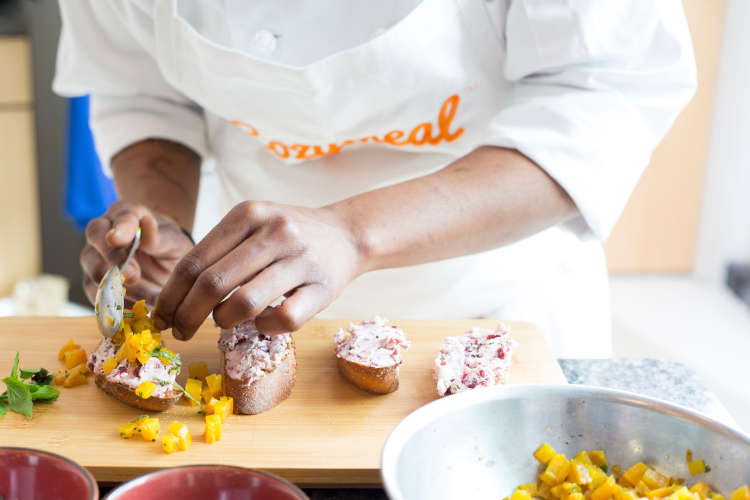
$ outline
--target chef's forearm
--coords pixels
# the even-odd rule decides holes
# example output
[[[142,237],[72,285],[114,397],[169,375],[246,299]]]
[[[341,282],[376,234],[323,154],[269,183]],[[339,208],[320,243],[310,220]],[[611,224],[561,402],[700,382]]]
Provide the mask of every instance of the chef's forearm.
[[[159,139],[149,139],[129,146],[113,157],[111,164],[117,191],[120,199],[140,203],[155,211],[173,218],[184,229],[192,231],[200,179],[200,156],[185,146],[171,141]]]
[[[516,151],[494,147],[483,147],[458,160],[436,173],[356,196],[330,206],[351,227],[362,255],[363,271],[412,265],[489,250],[521,239],[568,219],[578,213],[575,205],[565,191],[535,163]]]

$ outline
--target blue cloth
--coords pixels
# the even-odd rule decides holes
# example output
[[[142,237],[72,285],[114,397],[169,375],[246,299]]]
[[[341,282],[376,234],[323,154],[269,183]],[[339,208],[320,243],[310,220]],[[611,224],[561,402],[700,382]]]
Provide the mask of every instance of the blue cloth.
[[[84,229],[90,220],[103,214],[107,209],[117,198],[116,192],[112,180],[104,174],[94,146],[93,136],[89,127],[89,96],[69,98],[68,120],[67,170],[65,200],[65,212],[75,223],[79,229]]]

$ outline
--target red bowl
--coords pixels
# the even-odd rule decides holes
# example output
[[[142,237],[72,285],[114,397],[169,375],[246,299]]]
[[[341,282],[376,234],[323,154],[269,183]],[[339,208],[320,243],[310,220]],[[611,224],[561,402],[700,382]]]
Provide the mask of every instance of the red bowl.
[[[307,496],[292,483],[266,472],[239,467],[218,465],[191,465],[160,470],[136,478],[115,489],[107,496],[107,500],[167,500],[171,499],[194,500],[310,500]]]
[[[98,484],[87,470],[67,458],[48,452],[26,448],[0,447],[0,497],[5,499],[24,500],[99,500]]]

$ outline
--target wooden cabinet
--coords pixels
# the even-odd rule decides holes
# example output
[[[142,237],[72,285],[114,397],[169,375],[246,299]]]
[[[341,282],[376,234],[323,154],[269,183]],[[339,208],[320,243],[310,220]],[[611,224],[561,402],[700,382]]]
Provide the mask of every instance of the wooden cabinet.
[[[27,39],[18,37],[0,38],[0,66],[3,75],[0,79],[0,296],[9,294],[15,282],[26,277],[37,275],[40,271],[40,235],[39,208],[36,170],[30,65],[30,49]]]
[[[605,246],[610,272],[692,272],[702,202],[702,197],[713,108],[724,15],[724,0],[683,0],[692,36],[698,71],[698,89],[695,96],[678,118],[673,128],[654,153],[651,163],[640,180],[621,218]]]

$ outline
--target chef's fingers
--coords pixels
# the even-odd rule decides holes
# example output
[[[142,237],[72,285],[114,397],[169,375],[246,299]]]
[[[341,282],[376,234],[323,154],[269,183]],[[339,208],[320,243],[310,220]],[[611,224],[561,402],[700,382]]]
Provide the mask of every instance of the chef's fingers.
[[[112,222],[112,226],[106,235],[107,243],[113,247],[129,247],[132,243],[135,237],[138,226],[139,227],[141,219],[148,215],[151,215],[149,209],[142,205],[122,202],[117,202],[108,209],[106,216],[110,218]]]
[[[276,252],[273,246],[267,244],[261,232],[256,232],[227,255],[201,273],[188,293],[178,306],[173,316],[173,334],[177,337],[190,338],[215,307],[236,288],[251,280],[276,259]]]
[[[159,297],[152,315],[157,326],[162,330],[172,325],[173,317],[178,307],[203,272],[229,253],[256,230],[255,229],[266,219],[268,211],[264,203],[245,202],[237,205],[194,247],[179,261]]]
[[[158,283],[145,279],[141,279],[138,283],[132,286],[126,287],[125,304],[126,308],[131,308],[134,303],[139,300],[145,300],[148,307],[153,307],[161,288]]]
[[[305,283],[307,279],[305,263],[298,259],[284,259],[265,269],[249,282],[239,288],[225,301],[214,310],[214,319],[218,325],[224,328],[230,328],[247,320],[255,318],[279,298]]]
[[[297,331],[316,314],[326,307],[331,300],[329,294],[323,285],[315,283],[302,286],[293,291],[284,302],[275,308],[268,308],[255,318],[256,327],[262,333],[270,335]]]
[[[91,220],[86,226],[85,233],[87,245],[91,245],[103,256],[108,254],[111,250],[105,238],[106,233],[111,229],[111,220],[105,217],[99,217]]]

